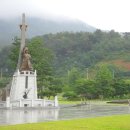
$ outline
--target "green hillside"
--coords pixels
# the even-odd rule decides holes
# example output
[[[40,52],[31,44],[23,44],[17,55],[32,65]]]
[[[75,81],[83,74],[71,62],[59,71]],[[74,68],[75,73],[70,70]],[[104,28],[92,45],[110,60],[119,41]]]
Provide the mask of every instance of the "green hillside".
[[[79,68],[79,69],[84,71],[84,69],[94,67],[98,62],[102,62],[103,61],[108,62],[113,61],[110,63],[120,68],[124,68],[129,71],[129,67],[123,66],[120,64],[116,63],[117,60],[121,60],[125,63],[130,61],[130,37],[128,36],[123,36],[118,33],[113,31],[107,32],[103,32],[99,30],[95,31],[97,32],[91,33],[87,32],[73,33],[64,32],[66,33],[60,33],[53,35],[51,34],[42,36],[43,41],[46,47],[51,49],[54,53],[56,56],[55,60],[55,64],[54,64],[58,74],[59,75],[63,74],[70,70],[74,67]]]
[[[100,30],[98,30],[93,33],[87,32],[81,32],[75,33],[65,32],[54,34],[48,34],[41,36],[35,37],[38,39],[42,39],[45,48],[49,48],[55,56],[54,60],[53,65],[56,71],[56,76],[60,76],[65,74],[74,67],[78,68],[79,70],[83,71],[87,68],[92,68],[99,62],[105,62],[113,65],[118,68],[122,70],[130,70],[129,64],[130,58],[130,36],[125,35],[123,36],[118,33],[113,31],[113,30],[109,32],[104,32]],[[6,58],[8,55],[11,46],[6,47],[1,50],[0,58],[2,62],[0,64],[0,68],[5,68],[9,67],[8,62],[8,58]],[[31,40],[32,39],[28,40],[31,41]]]
[[[129,98],[130,88],[130,84],[129,80],[130,76],[130,35],[122,35],[114,31],[104,32],[100,30],[96,30],[96,31],[92,33],[88,32],[79,32],[75,33],[69,32],[65,32],[54,34],[48,34],[30,39],[27,40],[28,46],[32,57],[32,61],[34,69],[37,69],[38,79],[39,92],[38,92],[41,97],[48,96],[46,97],[54,96],[60,93],[67,99],[72,99],[101,98],[99,99],[106,98]],[[12,76],[13,73],[16,67],[17,59],[18,58],[19,40],[16,38],[12,46],[7,46],[9,47],[3,48],[0,52],[0,66],[4,75],[8,76]],[[13,62],[13,69],[11,66],[11,59]],[[4,86],[3,80],[1,82],[2,86]]]

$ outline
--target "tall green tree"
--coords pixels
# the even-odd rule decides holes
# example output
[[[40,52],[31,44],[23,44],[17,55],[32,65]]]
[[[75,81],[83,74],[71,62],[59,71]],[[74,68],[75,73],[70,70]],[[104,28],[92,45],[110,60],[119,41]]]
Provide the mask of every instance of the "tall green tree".
[[[50,96],[55,96],[59,94],[57,93],[61,93],[63,88],[63,84],[61,79],[59,78],[57,78],[53,77],[50,81],[46,81],[46,85],[42,87],[42,89],[41,93],[42,97],[46,97],[50,98]]]
[[[84,100],[89,99],[96,98],[96,93],[97,91],[95,87],[95,81],[93,80],[89,80],[82,78],[78,80],[77,80],[75,92],[76,90],[76,92],[79,96],[81,99],[86,99]]]
[[[64,94],[62,95],[66,98],[71,99],[77,98],[77,94],[75,92],[76,87],[76,83],[79,78],[81,78],[81,74],[79,70],[77,68],[73,67],[69,72],[68,70],[68,73],[65,80],[66,80],[66,85],[64,85],[64,89],[62,90],[64,90]]]
[[[112,96],[113,97],[114,97],[117,98],[115,97],[121,98],[125,96],[126,95],[130,94],[130,83],[128,83],[123,79],[114,79],[112,85],[115,90]]]
[[[50,78],[47,76],[50,76],[52,73],[52,69],[53,57],[54,57],[52,53],[49,49],[45,48],[43,42],[41,38],[33,38],[33,40],[32,38],[28,44],[29,51],[31,55],[32,59],[32,62],[33,68],[37,70],[38,75],[44,77],[44,79]]]
[[[11,66],[12,69],[15,70],[18,62],[19,53],[20,49],[20,39],[18,37],[14,37],[14,41],[13,41],[10,51],[11,49],[9,56],[10,62],[9,62]]]
[[[38,78],[38,84],[39,96],[43,96],[40,94],[43,94],[44,88],[45,86],[49,91],[49,87],[52,85],[50,83],[53,78],[52,76],[53,70],[53,63],[52,65],[53,61],[53,57],[54,57],[52,53],[49,49],[45,48],[43,42],[41,38],[33,38],[33,40],[32,38],[28,44],[28,46],[32,59],[32,64],[34,69],[37,70]],[[51,93],[47,93],[50,94],[51,97],[52,93]]]
[[[96,82],[97,92],[100,98],[101,96],[103,98],[104,97],[108,97],[112,95],[114,90],[111,84],[112,84],[113,75],[111,71],[109,69],[107,65],[103,64],[98,67],[98,71],[96,75]]]

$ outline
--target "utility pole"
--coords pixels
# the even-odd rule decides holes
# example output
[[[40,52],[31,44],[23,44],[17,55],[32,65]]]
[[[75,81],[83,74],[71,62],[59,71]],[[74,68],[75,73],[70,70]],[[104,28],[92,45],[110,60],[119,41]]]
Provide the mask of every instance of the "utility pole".
[[[2,68],[1,69],[1,80],[3,76]]]
[[[115,78],[115,74],[113,69],[112,72],[113,80]]]
[[[88,67],[87,70],[87,81],[89,77],[88,72]]]

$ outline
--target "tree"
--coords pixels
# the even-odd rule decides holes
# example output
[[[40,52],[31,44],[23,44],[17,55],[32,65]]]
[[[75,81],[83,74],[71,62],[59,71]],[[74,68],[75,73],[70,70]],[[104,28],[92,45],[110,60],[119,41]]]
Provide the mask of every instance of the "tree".
[[[78,80],[77,80],[75,92],[76,90],[76,93],[82,98],[80,99],[85,99],[85,100],[89,98],[90,99],[95,98],[96,94],[95,81],[93,80],[89,80],[82,78]]]
[[[53,55],[51,51],[49,49],[45,48],[43,42],[41,38],[34,38],[28,43],[28,47],[32,58],[32,62],[33,68],[37,70],[38,75],[44,77],[44,79],[47,79],[49,75],[50,76],[52,73],[52,67]]]
[[[66,98],[71,99],[73,99],[77,97],[77,94],[75,92],[76,82],[81,76],[81,75],[78,69],[74,67],[69,71],[68,72],[66,79],[67,81],[65,86],[64,87],[64,92],[63,96]]]
[[[113,97],[120,97],[121,98],[125,95],[129,94],[130,92],[130,83],[125,82],[125,80],[121,79],[114,79],[112,85],[115,90],[113,94]]]
[[[99,66],[98,71],[96,75],[96,82],[97,92],[100,98],[101,96],[103,98],[104,97],[108,97],[112,95],[114,90],[111,84],[112,82],[113,76],[112,72],[108,69],[107,65],[103,64]]]
[[[50,81],[46,81],[46,85],[42,88],[41,94],[44,98],[45,96],[49,98],[51,97],[49,96],[56,96],[57,94],[62,92],[63,84],[61,79],[59,78],[55,78],[53,77]]]
[[[73,67],[69,72],[68,70],[68,84],[70,87],[74,87],[76,83],[76,82],[81,76],[80,72],[77,68]]]
[[[9,62],[11,66],[12,69],[15,70],[18,62],[19,53],[20,49],[20,40],[17,36],[16,38],[15,36],[14,41],[12,44],[11,49],[9,56],[10,62]]]
[[[51,79],[52,81],[52,71],[53,71],[52,67],[53,55],[51,51],[49,49],[45,48],[43,42],[41,38],[33,38],[33,40],[32,38],[28,44],[28,47],[31,55],[32,57],[32,62],[33,68],[37,70],[38,78],[38,84],[39,96],[43,96],[40,94],[43,94],[43,86],[46,86],[48,89],[50,86],[49,87],[50,83]],[[49,93],[46,91],[49,95],[53,94],[49,92]]]

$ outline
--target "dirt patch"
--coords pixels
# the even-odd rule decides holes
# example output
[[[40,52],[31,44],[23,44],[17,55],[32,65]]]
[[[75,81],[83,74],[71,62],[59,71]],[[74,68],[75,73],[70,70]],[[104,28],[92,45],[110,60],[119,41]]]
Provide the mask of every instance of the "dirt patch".
[[[130,62],[128,62],[121,60],[115,60],[117,61],[113,61],[113,65],[114,64],[120,67],[125,69],[130,70]]]

